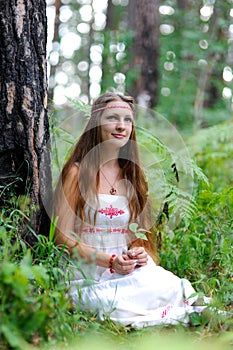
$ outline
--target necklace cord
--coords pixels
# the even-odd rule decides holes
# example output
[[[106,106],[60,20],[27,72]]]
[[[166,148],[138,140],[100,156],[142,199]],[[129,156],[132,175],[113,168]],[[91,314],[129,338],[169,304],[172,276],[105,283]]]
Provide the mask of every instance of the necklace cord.
[[[120,173],[121,168],[119,171],[113,184],[111,184],[101,169],[100,170],[100,171],[103,176],[107,182],[110,186],[111,187],[109,191],[111,195],[115,195],[117,191],[115,187],[114,186],[117,180]]]

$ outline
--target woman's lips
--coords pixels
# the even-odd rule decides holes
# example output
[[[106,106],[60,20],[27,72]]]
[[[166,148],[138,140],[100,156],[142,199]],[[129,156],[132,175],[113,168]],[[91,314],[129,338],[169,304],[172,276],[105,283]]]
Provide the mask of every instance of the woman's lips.
[[[112,134],[112,136],[114,136],[116,138],[121,139],[125,137],[124,135],[120,134]]]

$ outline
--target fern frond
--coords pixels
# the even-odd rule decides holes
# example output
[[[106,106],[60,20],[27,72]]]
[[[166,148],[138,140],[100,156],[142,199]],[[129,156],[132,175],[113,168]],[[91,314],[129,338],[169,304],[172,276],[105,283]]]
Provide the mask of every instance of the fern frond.
[[[68,101],[71,102],[71,103],[75,108],[81,112],[83,112],[86,116],[90,117],[91,110],[91,106],[85,103],[81,100],[80,99],[76,99],[68,98]]]
[[[190,153],[194,156],[201,154],[205,154],[211,156],[212,153],[221,151],[223,151],[219,153],[219,157],[222,157],[224,153],[233,152],[233,123],[224,123],[220,124],[204,129],[202,129],[193,137],[188,140],[188,146]]]
[[[157,210],[157,216],[161,215],[161,211],[165,204],[169,204],[169,222],[175,225],[177,220],[184,219],[185,223],[191,220],[197,208],[197,204],[193,195],[193,183],[196,178],[203,181],[208,185],[208,179],[200,168],[189,156],[189,154],[186,149],[181,152],[176,152],[161,142],[161,140],[153,135],[147,130],[141,127],[137,127],[137,132],[139,143],[143,150],[144,167],[146,164],[146,174],[149,180],[150,189],[150,193],[155,210]]]

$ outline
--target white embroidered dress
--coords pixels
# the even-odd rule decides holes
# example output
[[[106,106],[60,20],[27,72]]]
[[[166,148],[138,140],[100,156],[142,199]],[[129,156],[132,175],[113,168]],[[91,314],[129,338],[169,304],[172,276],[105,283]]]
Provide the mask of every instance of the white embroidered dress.
[[[181,279],[160,266],[157,266],[150,257],[147,266],[137,267],[130,275],[121,275],[115,272],[111,274],[109,269],[89,264],[83,264],[80,271],[74,269],[71,285],[70,294],[74,303],[81,304],[84,308],[98,313],[100,318],[104,319],[107,314],[114,321],[137,328],[148,326],[163,324],[177,324],[178,322],[187,323],[189,319],[188,315],[194,311],[200,311],[204,308],[190,306],[197,298],[196,296],[189,298],[195,292],[189,281],[185,279]],[[104,194],[99,194],[96,221],[95,225],[85,225],[80,234],[78,225],[75,230],[79,233],[81,241],[98,250],[111,254],[120,255],[127,250],[132,237],[128,230],[129,212],[127,197],[121,196],[115,196]],[[96,208],[90,209],[90,216],[93,220]]]

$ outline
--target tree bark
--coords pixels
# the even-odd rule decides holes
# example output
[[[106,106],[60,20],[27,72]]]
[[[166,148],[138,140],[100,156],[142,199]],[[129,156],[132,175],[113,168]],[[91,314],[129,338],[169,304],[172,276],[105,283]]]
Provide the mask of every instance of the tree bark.
[[[157,104],[158,98],[158,81],[159,77],[158,68],[159,44],[159,0],[130,0],[129,9],[136,12],[135,16],[136,22],[136,28],[134,52],[133,68],[137,74],[133,86],[132,95],[137,96],[138,102],[152,108]],[[130,20],[129,24],[132,23],[132,16],[129,16]],[[132,1],[134,1],[136,8],[133,6]]]
[[[49,220],[45,213],[47,207],[45,196],[51,197],[50,139],[49,134],[49,125],[47,113],[47,85],[46,62],[46,41],[47,35],[46,4],[45,0],[1,0],[0,7],[0,124],[1,131],[0,138],[0,185],[5,187],[15,183],[15,196],[26,195],[30,197],[30,202],[31,214],[31,225],[35,233],[48,231]],[[33,243],[35,239],[33,234],[27,233],[27,239],[29,243]],[[0,204],[5,205],[3,197]]]

